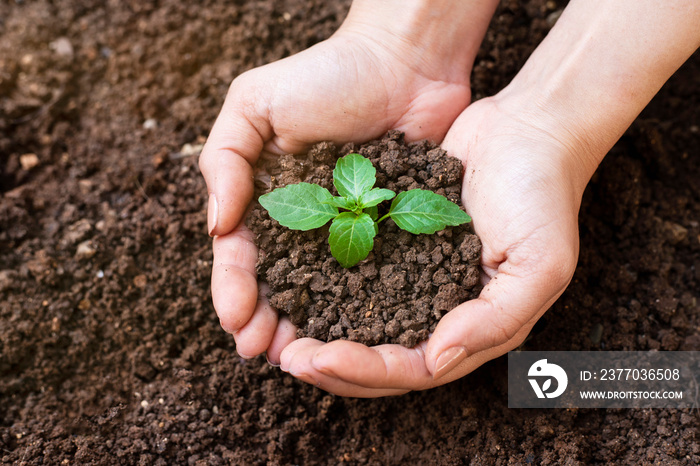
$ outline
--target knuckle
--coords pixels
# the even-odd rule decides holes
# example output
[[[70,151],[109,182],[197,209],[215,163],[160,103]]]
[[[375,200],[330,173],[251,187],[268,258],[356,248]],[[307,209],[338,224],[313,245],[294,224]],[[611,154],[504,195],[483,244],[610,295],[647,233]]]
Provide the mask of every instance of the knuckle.
[[[244,72],[235,77],[229,86],[227,93],[227,98],[238,101],[250,96],[249,90],[253,87],[255,82],[259,80],[256,77],[257,73],[257,69],[253,69]]]
[[[566,286],[572,278],[578,262],[578,253],[576,249],[567,248],[562,252],[558,254],[549,254],[542,263],[542,269],[550,283],[555,284],[559,287]]]
[[[242,88],[250,75],[252,70],[250,70],[242,73],[235,77],[231,82],[228,88],[227,95],[230,96],[235,93]]]
[[[523,325],[517,318],[509,313],[500,310],[492,314],[490,325],[491,330],[490,343],[491,347],[495,347],[510,341],[514,338]]]
[[[208,152],[206,145],[205,147],[200,154],[199,158],[198,159],[198,167],[200,171],[204,176],[206,181],[207,174],[209,173],[208,170],[208,161],[209,157],[207,156]]]

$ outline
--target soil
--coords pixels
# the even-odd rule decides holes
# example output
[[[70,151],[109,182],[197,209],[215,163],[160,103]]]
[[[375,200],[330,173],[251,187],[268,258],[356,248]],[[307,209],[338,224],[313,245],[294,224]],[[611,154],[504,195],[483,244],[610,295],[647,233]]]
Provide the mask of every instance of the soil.
[[[698,410],[626,409],[508,410],[506,360],[500,357],[458,381],[433,390],[378,400],[341,399],[302,383],[268,365],[262,357],[246,361],[237,356],[233,339],[220,329],[209,292],[212,244],[206,234],[206,192],[195,155],[218,113],[230,80],[244,70],[287,56],[331,35],[346,13],[348,1],[295,0],[231,2],[40,0],[0,3],[0,457],[5,464],[573,464],[700,464]],[[586,192],[580,214],[581,256],[573,282],[524,343],[522,350],[700,350],[700,81],[700,56],[696,55],[679,70],[608,155]],[[495,94],[511,79],[549,29],[563,2],[548,0],[522,2],[502,1],[476,62],[473,77],[474,98]]]
[[[380,224],[373,251],[367,258],[351,268],[345,269],[332,257],[328,243],[329,225],[309,231],[290,230],[278,224],[259,203],[255,203],[248,221],[260,250],[257,271],[270,287],[270,304],[287,315],[298,328],[298,337],[310,337],[326,341],[345,339],[369,345],[397,343],[411,348],[428,337],[442,316],[461,302],[477,297],[481,289],[479,268],[481,245],[470,224],[447,228],[432,235],[414,235],[400,229],[390,219]],[[320,143],[304,156],[289,155],[268,160],[258,177],[258,196],[289,184],[304,182],[317,184],[338,195],[333,185],[333,172],[337,159],[355,151],[369,159],[377,170],[375,187],[390,189],[396,193],[413,189],[431,190],[461,205],[462,163],[427,141],[406,145],[400,132],[390,132],[385,138],[356,147],[350,143],[339,150],[331,143]],[[387,212],[389,202],[380,204],[379,218]]]

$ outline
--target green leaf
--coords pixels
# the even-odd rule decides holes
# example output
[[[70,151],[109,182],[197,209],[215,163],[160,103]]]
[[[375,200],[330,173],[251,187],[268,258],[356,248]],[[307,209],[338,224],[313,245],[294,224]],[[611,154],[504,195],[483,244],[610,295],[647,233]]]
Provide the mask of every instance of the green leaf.
[[[415,189],[401,193],[394,199],[390,208],[389,215],[400,228],[415,234],[433,234],[449,225],[454,226],[469,222],[471,218],[458,206],[444,197],[431,191]]]
[[[318,185],[307,183],[299,183],[280,188],[259,197],[260,204],[269,212],[270,216],[286,227],[297,230],[308,230],[320,227],[339,214],[338,210],[335,206],[325,203],[333,197],[328,190]]]
[[[379,188],[375,188],[361,195],[359,205],[364,208],[371,207],[375,206],[384,201],[392,199],[397,194],[389,189]]]
[[[329,204],[334,206],[340,208],[353,211],[358,208],[357,203],[349,199],[340,196],[336,196],[324,202],[325,204]]]
[[[337,216],[333,221],[330,227],[329,243],[332,255],[337,259],[341,266],[347,268],[351,267],[367,257],[373,247],[374,243],[373,239],[376,234],[375,223],[368,214],[363,213],[358,216],[350,212],[344,212]]]
[[[368,214],[372,219],[372,220],[376,222],[378,218],[378,208],[377,206],[374,206],[364,209],[364,212]]]
[[[376,170],[368,159],[356,153],[351,153],[340,159],[339,159],[333,172],[334,184],[340,195],[357,202],[362,194],[370,190],[374,185],[376,181]]]

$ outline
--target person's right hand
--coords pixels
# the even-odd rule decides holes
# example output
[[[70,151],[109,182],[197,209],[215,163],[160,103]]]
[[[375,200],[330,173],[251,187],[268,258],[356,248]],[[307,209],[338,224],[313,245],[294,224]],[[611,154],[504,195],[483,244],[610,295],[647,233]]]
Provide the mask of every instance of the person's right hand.
[[[430,2],[412,2],[410,6],[397,4],[392,11],[382,11],[390,2],[356,2],[345,23],[333,37],[299,54],[245,73],[234,80],[223,107],[200,157],[200,164],[209,192],[208,222],[210,235],[214,236],[214,264],[212,274],[212,299],[223,328],[234,335],[239,356],[252,357],[266,351],[270,363],[278,364],[281,350],[295,339],[295,329],[287,319],[280,320],[265,298],[259,297],[255,268],[257,249],[243,219],[252,197],[254,165],[262,152],[279,155],[302,152],[315,142],[330,140],[337,143],[362,142],[377,138],[392,129],[403,131],[408,140],[428,139],[440,142],[454,120],[470,101],[469,75],[475,55],[495,6],[494,1],[484,1],[465,15],[464,8],[446,12]],[[394,17],[390,25],[377,25],[367,18],[380,18],[388,14]]]
[[[288,345],[281,354],[281,369],[300,375],[321,388],[342,396],[371,397],[392,395],[435,387],[460,378],[486,362],[512,350],[522,343],[536,322],[562,293],[573,275],[578,255],[578,212],[583,191],[595,168],[597,161],[573,141],[566,139],[567,128],[562,125],[560,132],[554,132],[548,121],[527,105],[528,114],[501,95],[473,102],[457,119],[441,144],[447,153],[460,159],[465,167],[462,189],[462,202],[483,245],[481,263],[485,285],[479,297],[460,304],[443,316],[428,340],[413,348],[387,344],[370,347],[347,341],[334,341],[326,344],[307,338],[298,339]]]

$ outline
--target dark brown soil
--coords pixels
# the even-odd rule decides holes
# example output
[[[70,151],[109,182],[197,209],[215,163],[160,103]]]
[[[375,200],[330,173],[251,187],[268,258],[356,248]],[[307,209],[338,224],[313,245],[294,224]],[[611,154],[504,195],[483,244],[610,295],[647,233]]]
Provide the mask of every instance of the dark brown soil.
[[[700,464],[699,411],[661,410],[508,410],[505,358],[493,361],[463,379],[437,389],[383,400],[340,399],[297,381],[258,358],[246,362],[236,355],[233,339],[221,330],[209,296],[211,245],[206,233],[206,190],[191,147],[201,143],[216,117],[231,79],[247,69],[289,55],[331,35],[346,13],[348,1],[295,0],[230,2],[39,0],[0,2],[0,457],[5,464],[572,464]],[[581,212],[581,260],[571,286],[532,332],[524,350],[700,350],[700,56],[695,56],[677,73],[607,157],[586,193]],[[561,1],[502,2],[473,71],[474,97],[494,94],[511,78],[546,32]]]
[[[329,225],[310,231],[289,230],[271,218],[266,210],[257,202],[248,220],[260,250],[257,274],[270,285],[270,305],[290,316],[291,321],[299,327],[298,335],[327,341],[345,339],[371,345],[394,342],[411,348],[428,337],[442,316],[461,302],[477,297],[481,289],[479,270],[481,243],[468,224],[445,229],[433,235],[415,235],[399,229],[391,219],[381,223],[373,250],[367,258],[347,270],[332,257],[328,243]],[[429,189],[461,205],[462,164],[428,141],[405,145],[402,133],[390,132],[384,139],[367,143],[357,148],[351,143],[339,150],[331,143],[319,143],[305,156],[287,156],[269,161],[265,167],[265,182],[259,182],[258,196],[280,187],[301,182],[314,183],[324,187],[336,195],[332,174],[337,158],[356,151],[370,160],[377,170],[377,187],[399,192],[415,189]],[[380,205],[379,217],[383,216],[388,208],[387,202]]]

